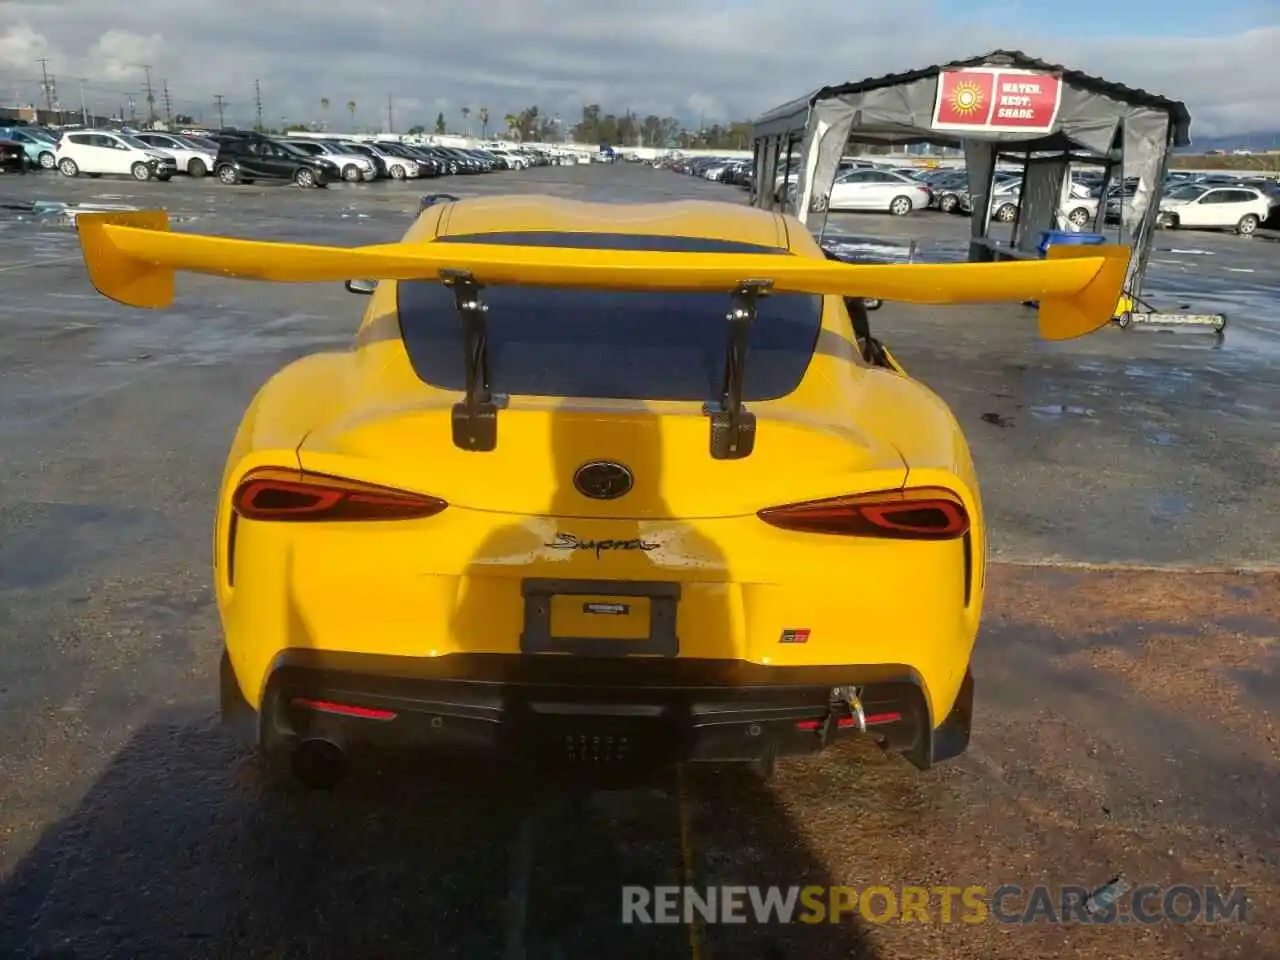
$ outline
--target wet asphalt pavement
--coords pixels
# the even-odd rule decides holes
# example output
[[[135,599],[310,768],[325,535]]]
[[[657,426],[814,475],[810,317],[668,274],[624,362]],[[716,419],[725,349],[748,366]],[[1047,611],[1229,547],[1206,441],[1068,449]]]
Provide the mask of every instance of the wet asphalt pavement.
[[[995,563],[977,660],[978,714],[973,747],[963,759],[925,775],[856,744],[784,766],[770,785],[730,771],[685,770],[645,789],[580,794],[497,770],[414,768],[388,760],[327,795],[296,795],[273,786],[217,728],[215,692],[219,629],[208,587],[208,537],[217,482],[234,426],[256,387],[289,358],[347,344],[363,305],[337,287],[260,285],[183,276],[175,308],[153,314],[114,306],[91,291],[66,219],[0,208],[0,865],[0,958],[503,957],[906,958],[1279,956],[1280,746],[1274,709],[1280,692],[1280,509],[1280,244],[1209,234],[1161,234],[1149,286],[1153,301],[1230,313],[1227,337],[1111,330],[1073,344],[1038,344],[1030,313],[1015,307],[933,311],[888,304],[872,322],[903,362],[952,404],[974,447],[992,527]],[[1118,874],[1140,884],[1248,887],[1246,923],[1073,926],[931,923],[622,926],[623,884],[1098,886]],[[0,178],[0,205],[37,199],[147,205],[162,197],[180,229],[355,245],[398,238],[425,192],[547,192],[612,201],[741,196],[738,190],[646,168],[593,166],[303,192],[292,188],[65,180],[51,175]],[[849,252],[888,257],[913,237],[926,258],[962,249],[966,220],[931,215],[831,218]],[[1193,574],[1174,567],[1253,570]]]

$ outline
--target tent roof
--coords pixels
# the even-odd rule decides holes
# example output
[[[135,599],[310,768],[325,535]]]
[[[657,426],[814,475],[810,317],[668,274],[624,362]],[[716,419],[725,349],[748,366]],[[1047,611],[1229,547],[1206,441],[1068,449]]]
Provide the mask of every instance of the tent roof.
[[[821,88],[806,96],[770,110],[754,122],[758,132],[770,127],[767,133],[780,133],[792,125],[804,129],[809,107],[820,101],[882,88],[906,84],[936,76],[943,70],[987,65],[993,60],[1004,66],[1060,74],[1064,82],[1072,86],[1122,102],[1165,112],[1169,115],[1174,146],[1184,146],[1190,144],[1190,114],[1184,104],[1143,90],[1128,87],[1063,66],[1040,60],[1020,51],[995,50],[983,55],[896,74],[891,74]],[[958,139],[954,136],[945,139]]]

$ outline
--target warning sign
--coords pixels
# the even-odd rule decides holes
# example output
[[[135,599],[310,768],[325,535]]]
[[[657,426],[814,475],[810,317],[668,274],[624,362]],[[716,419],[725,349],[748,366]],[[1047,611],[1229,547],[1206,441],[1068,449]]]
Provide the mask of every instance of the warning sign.
[[[1025,133],[1050,132],[1054,127],[1060,107],[1062,87],[1060,78],[1049,74],[988,68],[970,68],[940,71],[932,126],[934,130]]]

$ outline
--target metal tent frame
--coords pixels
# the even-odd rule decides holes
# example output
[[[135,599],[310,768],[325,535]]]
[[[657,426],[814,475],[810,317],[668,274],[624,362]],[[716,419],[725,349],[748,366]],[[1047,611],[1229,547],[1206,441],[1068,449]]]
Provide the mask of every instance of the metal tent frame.
[[[969,256],[970,261],[1037,256],[1041,231],[1062,227],[1060,207],[1070,185],[1069,166],[1073,161],[1101,165],[1105,171],[1094,229],[1101,233],[1105,223],[1106,191],[1116,174],[1139,181],[1131,202],[1121,204],[1120,242],[1133,246],[1125,287],[1128,298],[1138,299],[1149,254],[1170,149],[1190,144],[1190,116],[1184,104],[1031,57],[1023,52],[998,50],[979,57],[819,89],[769,111],[754,122],[755,171],[752,204],[769,210],[787,205],[773,194],[781,160],[801,156],[792,210],[807,224],[815,196],[828,197],[848,142],[895,147],[923,143],[963,147],[973,208]],[[969,128],[936,123],[941,110],[939,92],[943,74],[972,69],[1054,78],[1058,98],[1050,126],[1029,130]],[[1023,164],[1023,189],[1011,246],[990,239],[990,201],[997,161],[1011,159]]]

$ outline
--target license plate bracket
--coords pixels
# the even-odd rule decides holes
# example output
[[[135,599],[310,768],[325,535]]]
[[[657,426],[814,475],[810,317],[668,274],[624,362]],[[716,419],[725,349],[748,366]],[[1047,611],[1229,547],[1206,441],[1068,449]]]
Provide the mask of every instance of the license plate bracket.
[[[565,653],[581,656],[604,657],[647,656],[676,657],[680,648],[676,628],[676,614],[682,588],[679,583],[663,582],[530,578],[522,581],[522,594],[524,598],[524,626],[521,636],[521,651],[529,653]],[[649,634],[643,638],[608,636],[555,636],[552,631],[552,600],[557,597],[608,597],[625,603],[624,597],[642,598],[649,603]]]

